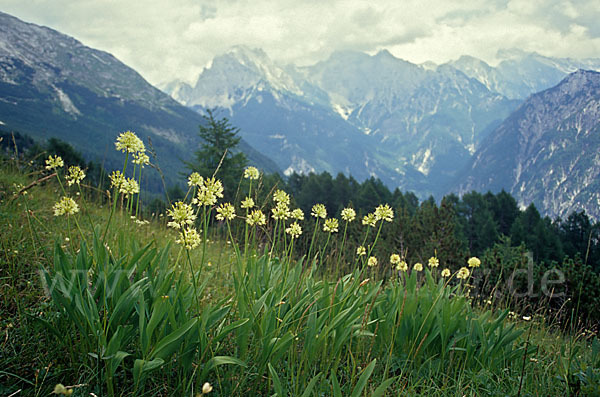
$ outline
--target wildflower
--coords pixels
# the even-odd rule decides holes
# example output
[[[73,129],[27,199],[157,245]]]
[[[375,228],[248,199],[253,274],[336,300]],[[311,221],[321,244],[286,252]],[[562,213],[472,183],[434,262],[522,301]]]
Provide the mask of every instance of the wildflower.
[[[304,220],[304,215],[303,211],[299,208],[295,208],[291,213],[290,217],[297,220]]]
[[[188,185],[191,186],[199,186],[203,184],[203,178],[198,172],[194,172],[188,176]]]
[[[132,178],[126,178],[121,184],[119,189],[120,193],[123,193],[127,198],[127,196],[139,193],[139,186],[137,182]]]
[[[66,177],[67,182],[69,186],[73,185],[75,183],[79,185],[81,181],[85,178],[85,174],[81,169],[80,167],[76,166],[71,166],[68,170],[68,174]]]
[[[275,192],[273,196],[273,200],[279,204],[284,204],[289,205],[290,201],[290,196],[284,191],[279,189]]]
[[[276,207],[272,209],[272,215],[273,219],[278,220],[285,220],[289,218],[291,214],[289,210],[289,209],[288,205],[283,202],[279,202]]]
[[[134,153],[132,162],[135,164],[141,165],[142,166],[150,164],[148,155],[147,155],[142,151]]]
[[[61,157],[56,155],[54,156],[50,155],[48,159],[45,161],[46,165],[45,168],[48,170],[52,170],[58,168],[64,167],[64,163]]]
[[[396,266],[396,270],[399,271],[405,272],[408,270],[408,266],[407,262],[403,261],[400,261]]]
[[[441,276],[444,277],[449,277],[451,274],[450,270],[448,268],[444,268],[441,273]]]
[[[302,233],[302,229],[300,225],[296,222],[293,222],[289,227],[285,229],[286,233],[290,235],[292,238],[296,238],[300,236]]]
[[[359,246],[358,248],[357,246],[356,255],[358,256],[362,256],[366,255],[366,248],[363,246]]]
[[[338,232],[338,226],[339,228],[338,220],[335,218],[330,218],[325,220],[325,222],[323,226],[323,231],[327,232],[332,233]]]
[[[401,258],[399,254],[392,254],[390,257],[390,263],[393,265],[397,265],[401,262]]]
[[[524,316],[521,318],[525,321],[529,321],[531,320],[531,316]]]
[[[341,216],[344,221],[348,222],[352,222],[356,217],[356,213],[354,209],[350,208],[344,208],[341,213]]]
[[[250,208],[254,207],[255,204],[253,199],[250,197],[246,197],[241,203],[241,207],[245,209],[250,209]]]
[[[469,267],[476,268],[480,266],[481,262],[478,257],[471,257],[470,259],[469,257],[468,263],[467,261]]]
[[[213,389],[213,387],[209,384],[211,383],[205,382],[202,387],[202,394],[206,394],[210,393]]]
[[[214,177],[205,179],[205,186],[206,190],[216,197],[219,198],[223,198],[223,191],[224,189],[221,181],[216,179]]]
[[[413,269],[418,272],[421,272],[423,269],[423,265],[419,262],[418,262],[414,265]]]
[[[438,267],[439,265],[439,261],[436,257],[433,257],[429,258],[428,264],[431,268]]]
[[[120,189],[122,185],[125,181],[125,178],[123,174],[119,171],[114,171],[110,174],[109,178],[111,182],[111,186],[116,189]]]
[[[190,250],[196,248],[200,244],[201,240],[200,235],[195,228],[191,227],[183,230],[180,234],[180,238],[175,243],[183,245],[186,249]]]
[[[225,204],[221,204],[216,210],[217,212],[216,219],[219,220],[226,220],[228,221],[234,219],[236,215],[235,214],[235,210],[232,204],[228,203],[223,203]]]
[[[316,218],[320,218],[325,219],[327,216],[327,212],[325,206],[322,204],[316,204],[312,207],[311,214],[312,216]]]
[[[260,210],[254,210],[246,219],[247,223],[252,226],[257,225],[261,226],[266,224],[266,217],[264,213]]]
[[[369,257],[369,258],[367,263],[369,267],[373,267],[377,266],[378,262],[376,257],[373,256]]]
[[[469,269],[466,267],[462,267],[458,272],[456,276],[459,279],[467,279],[470,273]]]
[[[363,217],[362,224],[371,227],[375,227],[376,225],[377,220],[375,214],[373,213],[369,213]]]
[[[223,198],[223,187],[222,182],[213,178],[208,178],[203,180],[202,180],[197,193],[197,197],[191,203],[203,206],[211,206],[216,204],[218,198]]]
[[[392,208],[387,204],[383,205],[379,205],[375,210],[374,214],[377,221],[382,220],[389,222],[392,222],[394,215]]]
[[[196,216],[190,204],[179,201],[173,205],[171,209],[167,211],[167,215],[171,217],[172,221],[168,223],[168,226],[178,229],[188,226],[193,224],[196,218]]]
[[[69,396],[73,394],[73,389],[69,389],[63,385],[61,384],[56,384],[53,391],[53,394],[61,394],[67,396]]]
[[[244,178],[246,179],[257,180],[259,177],[259,171],[256,167],[253,166],[247,167],[244,172]]]
[[[119,150],[123,152],[127,152],[131,153],[138,152],[144,152],[145,148],[143,143],[134,133],[130,131],[126,131],[118,136],[115,144],[116,150]]]
[[[72,198],[63,196],[59,202],[55,203],[54,208],[53,206],[54,212],[54,216],[67,215],[72,215],[78,212],[79,208],[76,202]]]

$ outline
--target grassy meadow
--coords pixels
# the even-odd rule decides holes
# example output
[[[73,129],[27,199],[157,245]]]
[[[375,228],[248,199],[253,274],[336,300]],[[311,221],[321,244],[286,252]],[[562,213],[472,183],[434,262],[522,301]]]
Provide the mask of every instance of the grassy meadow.
[[[118,137],[115,148],[123,152],[123,169],[110,175],[111,189],[106,193],[87,185],[82,169],[66,167],[60,158],[50,156],[42,168],[35,168],[15,155],[5,155],[0,166],[0,395],[21,396],[71,395],[76,396],[398,396],[600,396],[600,341],[593,326],[575,321],[560,323],[542,307],[522,313],[491,296],[477,296],[472,284],[486,269],[486,261],[471,256],[460,267],[447,268],[441,252],[433,251],[424,263],[407,263],[402,247],[382,255],[377,246],[395,215],[393,209],[384,202],[362,217],[349,206],[337,214],[328,214],[325,207],[316,202],[310,214],[293,207],[294,199],[280,189],[261,190],[261,173],[249,166],[238,182],[245,192],[230,203],[223,200],[220,180],[191,174],[184,200],[174,202],[162,213],[141,211],[139,193],[143,172],[151,172],[142,142],[126,132]],[[361,228],[360,240],[348,238],[348,228]]]

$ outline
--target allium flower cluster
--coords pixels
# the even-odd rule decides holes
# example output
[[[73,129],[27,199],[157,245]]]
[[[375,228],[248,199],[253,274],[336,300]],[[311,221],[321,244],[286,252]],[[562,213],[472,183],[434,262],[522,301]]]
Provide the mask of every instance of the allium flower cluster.
[[[407,262],[406,262],[402,260],[396,266],[396,270],[399,271],[405,272],[408,270],[408,266]]]
[[[439,262],[438,258],[434,257],[430,257],[428,261],[428,265],[432,268],[437,268],[439,266]]]
[[[77,204],[73,199],[69,197],[63,196],[60,201],[55,204],[53,208],[54,212],[54,216],[67,215],[72,215],[78,212],[79,208]]]
[[[223,198],[223,186],[221,181],[217,180],[213,177],[214,178],[208,178],[203,180],[199,187],[196,198],[192,201],[194,205],[195,204],[202,206],[211,206],[216,204],[218,198]]]
[[[123,174],[119,171],[114,171],[110,174],[109,178],[111,182],[111,187],[115,188],[120,190],[121,187],[125,181],[126,180]]]
[[[401,258],[399,254],[391,254],[390,259],[390,263],[393,265],[397,265],[401,262]]]
[[[334,233],[338,232],[338,230],[339,224],[337,219],[335,218],[330,218],[325,220],[323,227],[323,231],[325,232]]]
[[[449,277],[451,274],[450,270],[448,268],[444,268],[441,273],[441,276],[444,277]]]
[[[278,202],[276,206],[277,207],[272,208],[272,218],[276,220],[285,220],[289,218],[291,214],[289,210],[288,204],[284,202]]]
[[[290,235],[292,239],[294,238],[298,238],[302,233],[302,229],[300,225],[296,222],[293,222],[290,226],[285,229],[285,232]]]
[[[181,201],[179,201],[173,204],[171,209],[167,210],[167,214],[172,220],[166,225],[177,229],[184,229],[190,226],[195,222],[196,216],[193,209],[191,205],[188,204]]]
[[[469,269],[467,267],[463,267],[458,270],[456,277],[459,279],[466,279],[469,277],[470,273]]]
[[[48,159],[45,162],[46,166],[45,167],[46,170],[52,170],[63,167],[64,163],[61,157],[56,155],[54,156],[50,155]]]
[[[378,262],[377,258],[374,256],[370,256],[372,257],[369,257],[367,264],[369,267],[373,267],[377,266]]]
[[[85,174],[81,169],[80,167],[76,166],[72,166],[68,168],[68,173],[66,177],[67,184],[70,186],[74,184],[78,184],[79,185],[81,181],[85,178]]]
[[[129,153],[142,152],[142,154],[145,150],[145,147],[141,139],[138,138],[136,134],[130,131],[126,131],[118,136],[115,144],[116,150]]]
[[[366,248],[363,246],[359,246],[358,248],[357,246],[356,255],[358,256],[362,256],[366,255]]]
[[[201,243],[201,239],[200,235],[194,227],[184,228],[180,234],[180,238],[175,242],[185,247],[186,249],[190,250],[196,248]]]
[[[423,269],[423,265],[419,262],[417,263],[415,263],[415,265],[413,267],[414,270],[418,272],[421,272]]]
[[[472,257],[468,259],[468,266],[472,268],[476,268],[480,266],[481,265],[481,261],[476,257]]]
[[[266,217],[264,213],[260,210],[253,210],[246,219],[246,223],[247,223],[251,226],[257,225],[260,226],[264,226],[266,223]]]
[[[132,162],[135,164],[141,165],[142,166],[150,164],[149,158],[148,154],[147,156],[144,152],[137,152],[135,153],[134,153]]]
[[[194,172],[188,176],[188,186],[201,186],[203,183],[203,178],[198,172]]]
[[[297,209],[292,210],[290,216],[292,218],[296,220],[304,220],[304,215],[303,211],[299,208],[295,208]]]
[[[387,204],[383,205],[379,205],[375,210],[374,214],[377,221],[382,220],[389,222],[392,222],[394,215],[392,208]]]
[[[139,193],[139,184],[132,178],[125,178],[121,184],[119,190],[119,192],[124,194],[126,197],[135,194]]]
[[[241,208],[248,209],[253,208],[255,204],[253,199],[250,197],[246,197],[241,203]]]
[[[366,215],[365,215],[362,220],[362,224],[371,227],[375,227],[376,225],[377,220],[375,215],[374,213],[370,213]]]
[[[344,208],[341,212],[341,217],[344,221],[348,222],[352,222],[356,217],[356,213],[354,209],[350,208]]]
[[[290,203],[290,197],[285,191],[281,190],[277,190],[273,195],[273,199],[276,203],[281,204],[289,205]]]
[[[322,204],[316,204],[312,206],[311,215],[316,218],[320,218],[325,219],[327,216],[327,212],[325,206]]]
[[[236,215],[234,206],[230,203],[225,203],[216,208],[217,213],[216,218],[216,219],[221,221],[225,220],[229,221],[235,218]]]
[[[256,167],[253,166],[247,167],[244,172],[244,177],[245,179],[256,180],[259,178],[259,171]]]

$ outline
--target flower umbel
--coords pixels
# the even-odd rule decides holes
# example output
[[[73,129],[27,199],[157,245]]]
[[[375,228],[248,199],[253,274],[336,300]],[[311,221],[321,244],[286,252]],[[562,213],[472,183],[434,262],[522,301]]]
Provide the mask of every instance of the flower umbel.
[[[377,258],[374,256],[370,256],[372,257],[369,257],[367,264],[369,267],[373,267],[377,266],[378,262]]]
[[[432,268],[440,266],[439,265],[439,260],[435,257],[430,257],[428,261],[428,265]]]
[[[399,271],[405,272],[408,270],[408,266],[407,262],[403,261],[400,261],[396,266],[396,270]]]
[[[257,225],[262,226],[266,224],[266,217],[264,213],[260,210],[254,210],[246,219],[246,223],[247,223],[251,226]]]
[[[356,217],[356,213],[354,209],[350,208],[344,208],[341,212],[341,217],[344,221],[348,222],[352,222]]]
[[[330,218],[325,220],[323,227],[323,231],[327,232],[332,233],[338,232],[338,226],[339,228],[338,220],[335,218]]]
[[[470,273],[469,269],[466,267],[462,267],[458,272],[456,276],[459,279],[465,279],[469,277]]]
[[[272,209],[272,215],[273,219],[278,220],[285,220],[289,218],[290,217],[290,213],[289,208],[287,204],[283,202],[278,202],[277,206],[276,207]]]
[[[81,169],[80,167],[76,166],[71,166],[68,170],[68,175],[66,176],[67,184],[70,186],[74,184],[78,184],[79,185],[81,181],[85,178],[85,174]]]
[[[194,172],[188,176],[188,185],[191,186],[199,186],[203,184],[203,178],[198,172]]]
[[[369,213],[363,217],[362,224],[371,227],[375,227],[376,225],[377,220],[375,214],[373,213]]]
[[[285,229],[286,233],[290,235],[292,237],[290,238],[295,238],[299,237],[302,233],[302,229],[300,225],[296,222],[293,222],[289,227]]]
[[[54,210],[54,216],[67,215],[72,215],[78,212],[79,208],[77,204],[73,199],[69,197],[63,196],[60,201],[55,204],[53,208]]]
[[[450,270],[448,268],[444,268],[441,273],[441,276],[444,277],[449,277],[451,274]]]
[[[290,197],[285,191],[281,190],[277,190],[274,194],[273,196],[273,200],[279,204],[282,204],[289,205],[290,201]]]
[[[111,182],[111,186],[116,189],[119,190],[124,182],[125,182],[125,178],[123,174],[119,171],[114,171],[110,174],[109,178]]]
[[[222,203],[216,210],[217,212],[216,219],[221,221],[225,220],[229,221],[235,218],[235,209],[231,203]]]
[[[413,266],[413,269],[418,272],[421,272],[423,269],[423,265],[419,262],[417,263]]]
[[[51,155],[46,161],[46,166],[44,167],[48,170],[53,170],[57,168],[60,168],[64,166],[64,163],[61,157],[56,155],[54,156]]]
[[[120,193],[123,193],[127,198],[127,196],[139,193],[139,186],[137,182],[132,178],[125,178],[121,184],[119,189]]]
[[[185,247],[186,249],[190,250],[196,248],[201,243],[201,239],[200,235],[194,227],[184,228],[180,234],[180,238],[175,242]]]
[[[168,226],[178,229],[187,227],[193,224],[196,218],[193,208],[189,204],[179,201],[173,204],[171,209],[167,211],[167,215],[171,217],[172,221],[168,223]]]
[[[304,220],[304,215],[303,211],[299,208],[297,208],[293,210],[292,209],[290,217],[297,220]]]
[[[366,255],[366,248],[363,246],[359,246],[358,248],[357,246],[356,255],[358,256],[362,256]]]
[[[382,220],[389,222],[392,222],[394,215],[392,208],[387,204],[383,205],[379,205],[375,210],[374,214],[377,221]]]
[[[397,265],[401,262],[401,258],[399,254],[392,254],[390,257],[390,263],[393,265]]]
[[[246,168],[244,172],[244,178],[246,179],[257,180],[259,177],[259,172],[257,168],[253,166],[249,166],[251,167]]]
[[[316,218],[320,218],[325,219],[327,216],[327,212],[325,206],[322,204],[316,204],[312,206],[311,215]]]
[[[253,199],[250,197],[246,197],[241,203],[241,208],[248,209],[252,208],[255,204]]]
[[[119,150],[123,152],[127,152],[131,153],[138,152],[144,152],[145,148],[143,142],[138,138],[136,134],[130,131],[126,131],[118,136],[115,144],[116,150]]]
[[[481,264],[481,262],[479,258],[475,257],[472,257],[468,259],[468,266],[472,268],[476,268],[480,266]]]

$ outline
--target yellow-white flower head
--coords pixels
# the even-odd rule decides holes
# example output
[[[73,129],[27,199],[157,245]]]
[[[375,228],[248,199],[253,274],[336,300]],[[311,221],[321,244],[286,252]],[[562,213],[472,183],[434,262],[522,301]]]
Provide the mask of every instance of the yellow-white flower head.
[[[292,209],[290,217],[297,220],[304,220],[304,215],[303,211],[299,208],[297,208],[293,210]]]
[[[286,233],[290,235],[292,237],[290,238],[295,238],[299,237],[302,233],[302,229],[300,225],[296,222],[293,222],[289,227],[285,229]]]
[[[419,262],[417,263],[413,266],[413,269],[418,272],[421,272],[423,269],[423,265]]]
[[[444,277],[449,277],[451,274],[450,270],[448,268],[444,268],[441,273],[441,276]]]
[[[468,263],[467,261],[469,267],[476,268],[480,266],[481,264],[481,262],[479,258],[476,257],[472,257],[468,259]]]
[[[320,218],[325,219],[327,216],[327,212],[325,206],[322,204],[316,204],[312,206],[311,215],[316,218]]]
[[[241,208],[248,209],[253,208],[255,204],[253,199],[250,197],[246,197],[241,203]]]
[[[406,261],[401,260],[396,266],[396,270],[399,271],[405,272],[408,271],[408,265]]]
[[[366,215],[365,215],[362,220],[362,224],[371,227],[375,227],[376,225],[377,220],[375,215],[374,213],[370,213]]]
[[[202,182],[199,186],[197,195],[191,203],[201,206],[211,206],[216,204],[218,198],[223,198],[223,187],[222,182],[213,178],[202,179]]]
[[[275,192],[273,196],[273,200],[279,204],[282,204],[289,205],[290,201],[290,196],[284,191],[280,189]]]
[[[193,172],[193,173],[189,175],[188,180],[188,186],[200,186],[203,184],[204,180],[202,176],[197,172]]]
[[[61,157],[57,155],[54,156],[50,155],[48,159],[45,162],[46,166],[45,167],[46,170],[52,170],[63,167],[64,163]]]
[[[54,212],[54,216],[67,215],[72,215],[78,212],[79,208],[77,204],[73,199],[69,197],[63,196],[59,202],[55,203],[54,208],[53,206]]]
[[[235,210],[234,206],[230,203],[222,203],[216,210],[217,212],[216,219],[221,221],[225,220],[229,221],[235,218]]]
[[[143,142],[136,135],[136,134],[130,131],[127,131],[120,134],[117,138],[115,144],[116,150],[132,153],[137,152],[144,152],[145,148]]]
[[[168,226],[178,229],[183,228],[187,228],[193,224],[196,218],[194,211],[191,205],[188,204],[181,201],[179,201],[173,204],[171,209],[167,210],[167,215],[171,217],[172,221],[168,223]]]
[[[288,204],[284,202],[278,202],[275,208],[272,209],[272,218],[276,220],[285,220],[289,218],[291,214],[289,210]]]
[[[459,279],[465,279],[469,277],[470,273],[469,269],[466,267],[461,267],[457,273],[456,277]]]
[[[86,176],[79,166],[70,166],[66,178],[68,185],[70,186],[74,184],[78,184],[79,185],[80,183],[85,177]]]
[[[357,246],[356,255],[358,256],[362,256],[366,255],[366,248],[363,246],[359,246],[358,248]]]
[[[191,227],[183,229],[179,236],[181,236],[176,241],[176,243],[181,245],[185,247],[186,249],[190,250],[196,248],[201,243],[201,239],[200,235],[195,228]]]
[[[244,177],[245,179],[256,180],[259,178],[259,171],[256,167],[253,166],[247,167],[244,172]]]
[[[337,219],[335,218],[329,218],[327,219],[326,219],[323,225],[323,231],[325,232],[334,233],[338,232],[338,230],[339,224]]]
[[[124,176],[121,172],[122,171],[114,171],[110,174],[109,178],[111,182],[111,186],[116,189],[119,190],[125,181],[126,180]]]
[[[133,158],[132,163],[137,164],[142,166],[150,164],[149,157],[142,151],[140,151],[133,154]]]
[[[401,258],[399,254],[391,254],[390,259],[390,263],[393,265],[397,265],[401,262]]]
[[[434,257],[430,257],[428,261],[428,265],[432,268],[435,268],[439,266],[439,262],[438,258]]]
[[[377,258],[374,256],[370,256],[372,257],[369,257],[367,264],[369,267],[373,267],[377,266],[378,262]]]
[[[247,222],[250,226],[259,225],[257,226],[262,226],[266,224],[266,217],[264,213],[260,210],[254,210],[246,219],[246,224]]]
[[[354,209],[350,208],[344,208],[341,212],[341,217],[344,221],[348,222],[352,222],[356,217],[356,213]]]
[[[392,208],[387,204],[383,205],[379,205],[375,210],[374,214],[377,221],[382,220],[389,222],[392,222],[394,215]]]
[[[202,394],[206,394],[210,393],[213,389],[209,382],[205,382],[202,387]]]
[[[122,193],[126,196],[127,196],[139,193],[139,186],[137,182],[132,178],[126,178],[122,183],[119,189],[120,193]]]

